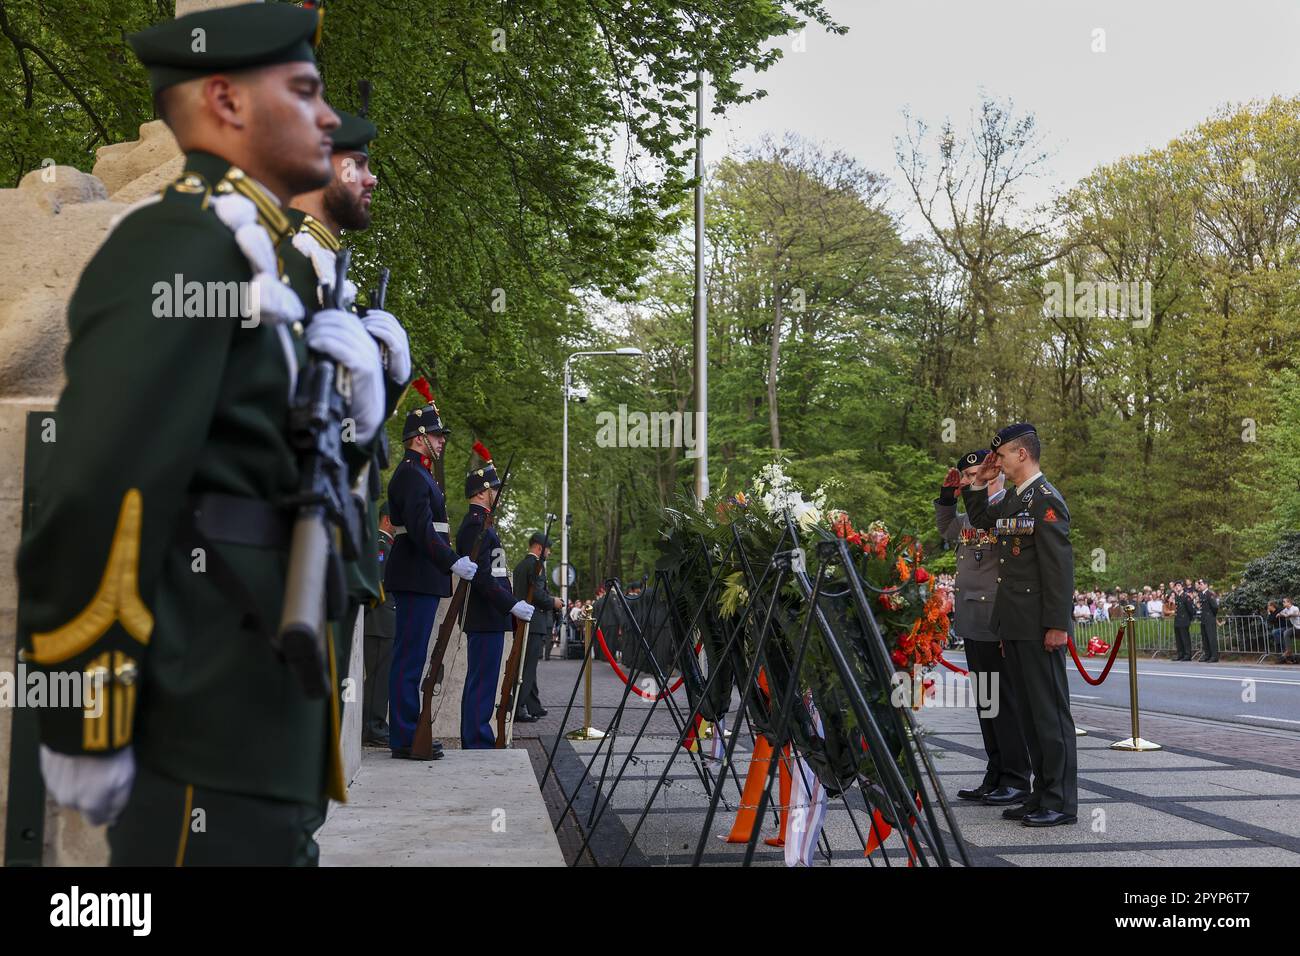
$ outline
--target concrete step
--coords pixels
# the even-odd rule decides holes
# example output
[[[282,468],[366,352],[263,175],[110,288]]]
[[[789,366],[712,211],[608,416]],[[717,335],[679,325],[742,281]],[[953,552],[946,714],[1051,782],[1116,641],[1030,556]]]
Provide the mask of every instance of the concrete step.
[[[424,762],[391,759],[387,750],[367,750],[351,787],[347,804],[333,806],[317,837],[323,866],[565,866],[563,857],[525,750],[447,750],[443,760]]]

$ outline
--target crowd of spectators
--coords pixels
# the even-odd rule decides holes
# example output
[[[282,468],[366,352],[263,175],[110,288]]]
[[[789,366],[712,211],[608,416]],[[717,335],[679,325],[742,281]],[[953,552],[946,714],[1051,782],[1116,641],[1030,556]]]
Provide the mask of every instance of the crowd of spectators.
[[[1219,618],[1217,593],[1202,579],[1193,580],[1189,578],[1181,581],[1172,580],[1162,584],[1131,588],[1096,589],[1077,591],[1074,597],[1073,618],[1077,624],[1124,620],[1127,605],[1133,604],[1135,619],[1175,619],[1179,595],[1186,595],[1191,604],[1192,614],[1200,618],[1205,607],[1205,618]],[[1300,608],[1291,597],[1283,597],[1269,602],[1259,615],[1264,618],[1270,649],[1285,655],[1292,654],[1300,637]],[[940,574],[935,577],[935,587],[946,594],[950,613],[954,575]]]

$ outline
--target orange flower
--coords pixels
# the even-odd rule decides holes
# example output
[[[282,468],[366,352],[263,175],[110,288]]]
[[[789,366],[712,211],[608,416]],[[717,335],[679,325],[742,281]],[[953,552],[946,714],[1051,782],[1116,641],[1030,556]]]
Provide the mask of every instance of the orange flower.
[[[901,554],[897,560],[895,569],[901,581],[905,582],[911,579],[911,570],[907,563]]]

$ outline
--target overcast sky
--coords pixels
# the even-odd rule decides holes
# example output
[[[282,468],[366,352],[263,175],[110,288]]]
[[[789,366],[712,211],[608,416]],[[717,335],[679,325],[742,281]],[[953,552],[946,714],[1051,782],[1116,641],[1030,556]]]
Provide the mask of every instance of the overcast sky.
[[[785,57],[773,68],[750,79],[769,91],[765,100],[732,109],[725,119],[714,118],[705,157],[711,162],[768,134],[780,135],[787,130],[848,152],[868,167],[902,183],[894,156],[894,139],[904,132],[903,107],[935,128],[948,116],[964,129],[982,90],[1035,115],[1051,157],[1047,179],[1026,195],[1030,202],[1048,198],[1054,188],[1073,183],[1102,163],[1162,145],[1210,115],[1222,104],[1300,93],[1300,0],[827,0],[832,17],[850,28],[841,38],[810,27],[801,53],[785,38]],[[897,184],[893,206],[913,230],[920,226]],[[1093,52],[1097,29],[1104,30],[1105,52]]]

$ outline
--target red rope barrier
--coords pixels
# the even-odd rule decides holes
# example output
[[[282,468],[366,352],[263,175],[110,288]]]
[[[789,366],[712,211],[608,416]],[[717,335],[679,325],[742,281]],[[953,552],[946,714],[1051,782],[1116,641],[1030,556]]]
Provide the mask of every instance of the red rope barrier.
[[[939,662],[945,667],[951,671],[958,673],[965,676],[969,676],[969,671],[946,660],[946,658],[940,653],[938,657]]]
[[[1108,659],[1099,677],[1095,679],[1087,672],[1082,663],[1072,640],[1067,643],[1071,655],[1080,674],[1088,684],[1095,686],[1099,685],[1105,680],[1115,661],[1125,635],[1126,625],[1122,624],[1118,631]]]
[[[601,628],[596,628],[596,634],[599,644],[605,655],[607,661],[617,676],[625,685],[629,684],[629,678],[621,669],[607,646]],[[630,685],[630,689],[639,696],[648,700],[661,700],[666,696],[673,693],[682,686],[684,679],[684,674],[672,686],[656,695],[648,694],[635,685]],[[698,655],[702,647],[702,641],[695,646],[695,654]]]

